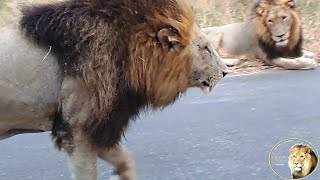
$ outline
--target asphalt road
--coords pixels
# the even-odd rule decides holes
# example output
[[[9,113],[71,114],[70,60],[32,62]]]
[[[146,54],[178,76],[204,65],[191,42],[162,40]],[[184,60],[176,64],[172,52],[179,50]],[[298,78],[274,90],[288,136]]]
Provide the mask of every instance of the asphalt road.
[[[254,75],[227,77],[208,95],[203,94],[200,90],[192,89],[172,106],[160,112],[151,112],[143,116],[137,121],[133,123],[127,133],[125,142],[131,150],[136,161],[139,179],[144,180],[207,180],[211,179],[226,180],[266,180],[281,179],[272,172],[269,166],[268,156],[271,149],[277,142],[289,138],[302,138],[313,144],[320,151],[320,113],[319,109],[320,95],[320,70],[315,71],[292,71],[272,72]],[[53,149],[48,132],[40,134],[20,135],[0,142],[0,180],[24,180],[28,179],[41,180],[69,180],[70,176],[65,155]],[[111,171],[111,167],[99,161],[99,179],[107,179]],[[289,176],[289,170],[285,161],[278,165],[284,174]],[[310,177],[305,179],[320,179],[320,167]],[[287,150],[284,154],[288,154]]]

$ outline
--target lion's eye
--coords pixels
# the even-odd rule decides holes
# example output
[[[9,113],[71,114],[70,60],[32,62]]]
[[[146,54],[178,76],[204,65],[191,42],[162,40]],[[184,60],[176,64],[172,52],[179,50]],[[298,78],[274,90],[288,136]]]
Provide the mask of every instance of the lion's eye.
[[[287,16],[283,16],[282,19],[285,20],[287,19]]]
[[[268,23],[273,23],[273,21],[274,20],[270,19],[269,18]]]
[[[300,157],[302,158],[305,157],[301,155]]]

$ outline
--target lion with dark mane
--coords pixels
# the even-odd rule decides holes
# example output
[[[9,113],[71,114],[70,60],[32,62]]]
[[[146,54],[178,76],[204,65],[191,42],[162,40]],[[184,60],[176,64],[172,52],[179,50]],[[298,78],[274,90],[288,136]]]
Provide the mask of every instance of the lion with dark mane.
[[[206,36],[197,25],[191,7],[183,0],[68,0],[63,2],[23,8],[19,28],[15,26],[0,29],[1,34],[0,43],[0,139],[23,133],[51,131],[57,147],[66,151],[69,158],[73,179],[96,180],[96,162],[98,157],[109,162],[116,167],[121,179],[130,180],[135,179],[134,165],[129,153],[121,143],[121,137],[130,121],[136,118],[143,109],[151,108],[155,109],[165,107],[171,104],[190,87],[198,87],[207,92],[211,91],[213,87],[226,73],[226,67],[208,41]]]
[[[301,19],[294,0],[257,0],[253,4],[250,17],[244,22],[237,23],[214,27],[203,28],[203,30],[209,37],[213,45],[218,51],[223,58],[223,61],[230,66],[237,65],[241,63],[240,59],[243,57],[247,59],[257,58],[270,65],[274,65],[286,69],[315,69],[318,65],[314,53],[302,49],[303,36]]]

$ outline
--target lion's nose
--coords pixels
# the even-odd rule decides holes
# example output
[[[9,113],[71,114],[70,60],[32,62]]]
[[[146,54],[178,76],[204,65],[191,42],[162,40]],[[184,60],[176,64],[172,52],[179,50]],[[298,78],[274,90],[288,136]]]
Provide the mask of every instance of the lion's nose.
[[[295,165],[298,165],[298,163],[295,163]]]
[[[223,78],[224,77],[229,73],[226,72],[221,73],[223,74]]]

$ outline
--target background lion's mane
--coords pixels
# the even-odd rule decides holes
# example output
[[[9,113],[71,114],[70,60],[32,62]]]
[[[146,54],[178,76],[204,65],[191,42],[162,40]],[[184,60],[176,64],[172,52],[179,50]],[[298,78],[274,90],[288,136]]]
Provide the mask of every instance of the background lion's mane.
[[[182,0],[70,0],[65,2],[31,7],[27,7],[22,10],[23,14],[20,24],[26,34],[43,46],[51,46],[65,77],[80,78],[84,83],[90,93],[93,112],[91,118],[87,120],[83,126],[83,130],[95,144],[99,146],[110,147],[119,141],[130,120],[134,119],[138,114],[140,110],[151,105],[155,107],[163,107],[173,102],[179,94],[184,92],[189,85],[188,80],[191,67],[193,50],[189,45],[192,40],[194,20],[191,8]],[[179,34],[181,48],[180,52],[166,52],[161,46],[156,35],[161,28],[169,28]],[[62,120],[56,119],[53,131],[53,136],[57,135],[56,131],[70,131]]]

